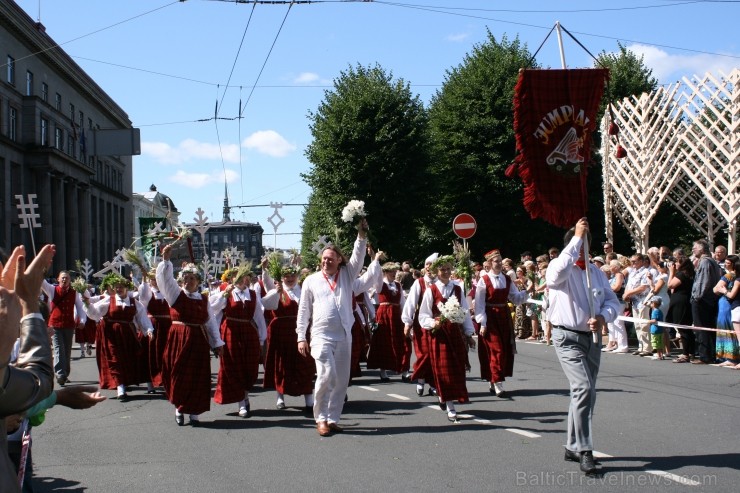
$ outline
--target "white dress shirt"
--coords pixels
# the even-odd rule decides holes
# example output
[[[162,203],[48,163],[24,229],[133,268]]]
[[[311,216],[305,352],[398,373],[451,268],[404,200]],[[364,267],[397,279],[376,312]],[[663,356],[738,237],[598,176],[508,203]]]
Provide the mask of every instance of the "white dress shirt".
[[[170,306],[173,306],[182,292],[190,298],[196,300],[203,300],[203,295],[198,291],[191,293],[179,286],[173,275],[173,267],[170,260],[159,262],[156,269],[156,279],[159,289]],[[223,346],[224,344],[220,337],[219,326],[209,306],[209,317],[205,324],[207,334],[209,341],[209,345],[213,348]]]
[[[586,272],[574,264],[579,257],[582,241],[580,237],[574,236],[558,257],[550,262],[546,274],[550,304],[547,314],[553,326],[563,326],[570,329],[583,332],[591,332],[586,323],[590,317],[589,298],[586,280]],[[614,321],[621,310],[621,306],[609,284],[605,274],[593,264],[588,263],[595,316],[602,315],[607,323]]]
[[[476,285],[475,302],[475,320],[482,326],[486,326],[487,321],[486,306],[486,301],[487,291],[484,276],[486,276],[490,279],[492,284],[495,289],[506,289],[506,274],[502,272],[498,274],[494,274],[492,270],[487,272],[482,272]],[[529,295],[527,291],[520,291],[516,286],[512,280],[509,289],[508,300],[518,306],[528,299]]]
[[[424,293],[421,304],[419,308],[419,324],[424,329],[432,329],[436,323],[433,312],[433,302],[434,302],[432,290],[429,285]],[[461,307],[466,315],[463,324],[463,328],[465,335],[472,336],[474,333],[474,329],[470,315],[468,303],[461,288],[461,299],[459,301]],[[454,292],[455,282],[451,280],[445,285],[439,280],[435,280],[435,284],[445,299],[449,298]]]
[[[331,341],[342,341],[350,334],[354,319],[352,307],[352,299],[354,295],[354,283],[362,267],[365,254],[366,240],[358,237],[354,244],[352,255],[348,263],[340,267],[331,280],[327,279],[322,271],[309,275],[303,282],[298,312],[296,331],[298,335],[298,342],[306,341],[306,332],[311,321],[311,338],[320,338]],[[330,282],[336,285],[332,291]]]
[[[413,320],[416,313],[416,309],[421,300],[419,298],[421,292],[420,279],[416,279],[409,291],[404,303],[402,313],[402,320],[404,324],[410,326],[413,324]],[[433,281],[431,278],[425,275],[423,279],[427,288]]]
[[[122,298],[115,293],[112,297],[104,297],[96,302],[84,306],[85,312],[92,320],[99,321],[108,314],[109,308],[113,297],[116,299],[116,305],[127,307],[131,306],[131,301],[133,299],[128,296]],[[153,333],[154,329],[147,315],[147,310],[139,301],[133,300],[133,303],[136,309],[136,313],[133,322],[142,332],[146,331],[149,334]]]
[[[235,302],[242,302],[251,301],[251,296],[249,288],[242,290],[235,286],[228,297],[221,296],[211,300],[210,308],[213,316],[218,319],[227,305],[228,298],[230,298]],[[258,334],[260,344],[264,343],[267,337],[267,332],[266,323],[264,317],[264,310],[260,295],[255,292],[255,308],[253,318]]]

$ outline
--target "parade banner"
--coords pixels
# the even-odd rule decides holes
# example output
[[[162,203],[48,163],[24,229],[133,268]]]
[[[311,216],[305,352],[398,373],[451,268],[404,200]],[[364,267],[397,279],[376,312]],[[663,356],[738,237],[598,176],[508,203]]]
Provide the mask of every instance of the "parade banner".
[[[515,161],[506,171],[507,176],[512,177],[517,174],[521,177],[524,187],[524,207],[533,219],[540,218],[554,225],[569,228],[585,215],[587,207],[586,177],[591,155],[591,137],[596,125],[596,118],[608,75],[608,69],[579,69],[547,70],[525,69],[520,71],[514,97],[514,125],[517,154]]]
[[[158,238],[149,234],[158,222],[161,226],[159,227],[167,225],[167,219],[164,217],[138,217],[142,250],[148,254],[153,254],[154,248],[153,243],[157,242]]]

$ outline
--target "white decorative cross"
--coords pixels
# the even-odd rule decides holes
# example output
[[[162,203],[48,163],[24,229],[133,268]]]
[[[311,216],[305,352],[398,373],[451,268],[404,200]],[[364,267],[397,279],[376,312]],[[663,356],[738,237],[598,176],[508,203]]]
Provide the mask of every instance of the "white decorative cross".
[[[18,201],[17,208],[19,212],[18,216],[21,221],[20,228],[26,229],[27,228],[37,228],[41,227],[41,223],[36,220],[40,218],[40,215],[36,212],[39,206],[34,202],[37,197],[37,194],[28,194],[28,203],[25,202],[23,195],[15,195],[15,197]]]
[[[85,258],[81,265],[80,272],[82,274],[86,281],[88,281],[90,276],[93,272],[93,269],[91,264],[89,260]]]
[[[212,254],[210,264],[211,268],[211,272],[215,274],[215,273],[223,271],[223,269],[226,263],[226,257],[223,252],[212,251]]]
[[[115,251],[116,254],[112,260],[104,262],[104,268],[97,272],[93,274],[93,277],[100,278],[104,277],[104,274],[107,272],[113,271],[113,268],[117,270],[119,274],[123,266],[128,264],[125,259],[124,255],[126,251],[126,248],[121,248]]]
[[[321,253],[325,247],[332,244],[332,242],[328,240],[326,235],[320,235],[318,239],[312,244],[311,248],[317,255]]]
[[[204,217],[205,212],[199,207],[196,212],[197,217],[193,218],[195,222],[194,229],[200,234],[203,241],[205,241],[205,232],[211,227],[207,223],[209,217]]]

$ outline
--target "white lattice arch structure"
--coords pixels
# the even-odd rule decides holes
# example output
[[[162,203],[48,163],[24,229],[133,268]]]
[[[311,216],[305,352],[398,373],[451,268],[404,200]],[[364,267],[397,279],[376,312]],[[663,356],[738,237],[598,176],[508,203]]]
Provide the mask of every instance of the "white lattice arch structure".
[[[736,68],[729,76],[717,78],[709,74],[659,89],[652,93],[629,97],[613,105],[615,123],[620,127],[620,142],[627,152],[627,157],[620,159],[615,158],[616,138],[607,136],[608,115],[602,123],[602,152],[604,167],[604,185],[607,237],[612,240],[612,217],[615,213],[628,228],[638,251],[644,252],[649,245],[649,226],[661,204],[666,200],[683,212],[688,221],[712,242],[726,228],[728,251],[734,254],[740,195],[740,74]]]

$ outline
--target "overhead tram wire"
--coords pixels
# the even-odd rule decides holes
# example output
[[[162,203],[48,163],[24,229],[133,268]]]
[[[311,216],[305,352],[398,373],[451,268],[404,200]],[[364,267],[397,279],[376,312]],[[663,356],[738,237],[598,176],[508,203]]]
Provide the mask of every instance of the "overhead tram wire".
[[[382,1],[374,1],[374,3],[397,7],[407,8],[442,14],[475,19],[527,27],[544,30],[550,30],[552,26],[545,26],[501,19],[446,11],[435,8],[418,7],[414,5],[391,2],[386,2]],[[647,41],[636,40],[572,30],[573,33],[587,36],[594,37],[616,41],[621,41],[639,44],[645,44],[665,48],[695,53],[736,59],[740,59],[740,55],[735,55],[711,52],[663,44]]]
[[[15,60],[16,63],[22,60],[36,56],[55,49],[65,45],[104,31],[128,22],[153,13],[181,2],[181,0],[175,0],[175,1],[142,13],[107,26],[66,41],[56,44],[47,48]],[[1,64],[0,68],[7,66],[7,63]]]
[[[272,44],[264,61],[256,79],[250,90],[247,100],[244,105],[244,106],[240,111],[239,117],[241,118],[243,113],[250,101],[253,93],[268,61],[277,41],[277,40],[281,33],[284,25],[295,1],[296,0],[291,0],[290,4]]]
[[[255,3],[251,11],[246,25],[229,74],[226,85],[223,92],[220,103],[217,101],[216,111],[215,112],[214,121],[217,122],[219,111],[223,104],[232,77],[248,30],[256,7]],[[239,101],[238,123],[239,139],[240,182],[242,198],[244,193],[241,145],[241,98]],[[225,192],[228,198],[227,185],[226,187],[227,180],[225,164],[223,156],[223,152],[219,136],[219,152],[221,157],[224,174]],[[217,136],[218,134],[218,126],[216,122]]]
[[[706,3],[706,0],[696,0],[676,1],[669,3],[651,5],[627,7],[615,7],[583,9],[554,9],[550,10],[532,9],[475,8],[465,7],[444,7],[428,5],[414,4],[406,4],[395,2],[390,2],[379,0],[373,2],[375,3],[386,4],[396,6],[405,6],[415,8],[435,8],[448,10],[488,12],[511,13],[553,13],[557,14],[576,13],[593,13],[619,11],[640,10],[662,8],[674,7],[699,3]],[[737,2],[738,0],[732,0]]]

